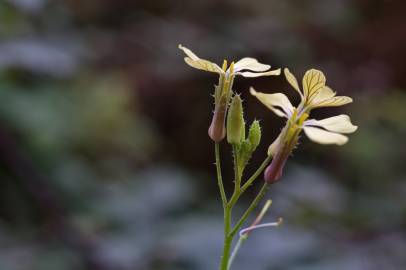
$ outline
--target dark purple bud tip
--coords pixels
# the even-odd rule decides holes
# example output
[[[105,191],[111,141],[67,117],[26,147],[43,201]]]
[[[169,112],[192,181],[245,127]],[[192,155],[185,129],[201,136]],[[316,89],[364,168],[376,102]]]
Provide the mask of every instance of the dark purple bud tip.
[[[285,164],[287,159],[287,155],[281,155],[277,154],[274,158],[271,163],[266,169],[264,174],[264,178],[266,182],[270,184],[274,183],[280,179],[282,175]]]
[[[208,133],[209,137],[215,142],[219,142],[223,140],[225,138],[226,132],[225,124],[226,112],[226,108],[216,108],[214,112],[214,113],[211,124],[209,128]]]

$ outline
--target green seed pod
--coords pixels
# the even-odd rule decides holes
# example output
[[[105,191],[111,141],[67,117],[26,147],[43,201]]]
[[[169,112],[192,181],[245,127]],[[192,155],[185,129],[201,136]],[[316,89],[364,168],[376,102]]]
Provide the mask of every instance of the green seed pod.
[[[232,99],[231,103],[227,117],[227,141],[232,144],[240,145],[245,138],[245,124],[243,116],[243,112],[242,101],[239,95],[235,95]]]
[[[251,148],[251,152],[255,151],[259,144],[261,139],[261,127],[258,120],[254,120],[250,127],[249,131],[248,138],[247,138],[250,144]]]
[[[242,142],[239,148],[239,162],[240,170],[243,171],[248,162],[251,158],[252,154],[250,141],[246,140]]]

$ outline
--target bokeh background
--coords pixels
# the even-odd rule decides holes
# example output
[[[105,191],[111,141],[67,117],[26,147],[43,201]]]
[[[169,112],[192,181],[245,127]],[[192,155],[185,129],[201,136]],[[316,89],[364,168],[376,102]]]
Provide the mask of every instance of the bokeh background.
[[[325,71],[330,86],[341,94],[352,96],[355,102],[347,106],[314,111],[317,118],[343,113],[350,114],[359,129],[344,147],[315,145],[304,138],[288,164],[283,179],[272,187],[268,195],[274,202],[265,220],[272,221],[283,216],[285,224],[277,229],[257,230],[242,247],[233,269],[284,270],[399,270],[406,269],[406,63],[404,55],[406,40],[405,1],[337,0],[287,1],[265,0],[184,1],[76,0],[0,0],[0,270],[128,270],[139,269],[204,270],[217,268],[222,240],[222,214],[215,178],[213,147],[207,136],[213,101],[210,95],[217,80],[215,75],[192,69],[184,64],[182,52],[176,48],[180,42],[200,56],[221,63],[223,59],[235,60],[245,56],[255,57],[275,67],[288,67],[300,78],[309,67]],[[261,119],[264,135],[261,145],[250,165],[249,172],[259,165],[283,123],[246,92],[250,85],[267,92],[283,91],[298,102],[298,98],[282,76],[253,79],[237,78],[234,89],[245,98],[246,120]],[[227,190],[231,188],[232,169],[228,146],[223,144],[224,167]],[[243,199],[235,214],[242,213],[254,194],[256,186]]]

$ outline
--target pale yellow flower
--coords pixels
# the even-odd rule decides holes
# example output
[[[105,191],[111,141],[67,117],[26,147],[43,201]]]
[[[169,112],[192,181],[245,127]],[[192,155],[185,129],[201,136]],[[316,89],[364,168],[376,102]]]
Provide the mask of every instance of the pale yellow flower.
[[[287,126],[275,142],[270,146],[269,153],[274,154],[278,149],[282,139],[286,142],[288,134],[292,134],[296,133],[295,137],[303,129],[308,138],[315,142],[322,144],[331,144],[344,145],[348,140],[348,136],[342,135],[357,131],[357,127],[352,124],[348,115],[340,115],[320,120],[311,119],[307,120],[311,110],[317,108],[339,106],[352,102],[351,98],[344,96],[336,96],[336,93],[326,85],[326,79],[324,75],[321,71],[313,69],[307,71],[304,75],[302,85],[304,89],[301,90],[295,76],[286,69],[284,71],[286,79],[299,94],[301,98],[301,102],[297,108],[292,105],[287,96],[281,93],[267,94],[258,92],[253,88],[250,89],[252,95],[256,96],[260,101],[277,115],[281,117],[286,117],[288,120]]]
[[[347,104],[352,102],[352,99],[350,97],[342,96],[336,96],[336,92],[335,92],[330,88],[326,85],[326,79],[324,74],[320,71],[315,69],[311,69],[306,72],[303,78],[302,83],[303,91],[300,90],[298,83],[294,75],[285,67],[284,73],[287,80],[291,85],[299,94],[301,98],[301,102],[299,108],[304,111],[314,109],[314,108],[339,106]]]
[[[281,69],[274,70],[270,70],[271,66],[265,64],[259,63],[256,59],[247,57],[243,58],[236,62],[233,62],[228,66],[226,59],[221,67],[210,61],[200,58],[189,49],[181,45],[177,46],[186,54],[185,61],[189,66],[202,70],[219,74],[219,81],[214,93],[215,105],[214,113],[211,124],[209,128],[208,133],[211,139],[216,142],[220,142],[226,135],[225,120],[228,108],[233,91],[232,90],[235,75],[240,75],[244,77],[254,77],[265,76],[280,75]]]
[[[236,62],[231,64],[227,69],[223,68],[212,62],[198,57],[189,49],[179,44],[179,49],[183,50],[186,55],[184,59],[187,64],[194,68],[206,71],[230,76],[239,75],[246,77],[254,77],[265,76],[280,75],[281,69],[272,70],[268,70],[272,67],[270,65],[259,63],[256,59],[247,57],[243,58]]]

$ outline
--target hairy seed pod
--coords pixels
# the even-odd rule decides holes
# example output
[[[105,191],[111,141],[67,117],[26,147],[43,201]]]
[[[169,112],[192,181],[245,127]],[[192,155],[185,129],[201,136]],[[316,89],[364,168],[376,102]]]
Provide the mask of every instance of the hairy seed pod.
[[[255,151],[259,144],[261,139],[261,128],[258,120],[254,120],[250,127],[248,135],[248,140],[250,144],[251,148],[251,152]]]
[[[232,100],[227,117],[227,141],[231,144],[235,144],[240,145],[245,138],[245,124],[243,116],[243,112],[242,101],[239,95],[235,95]]]

